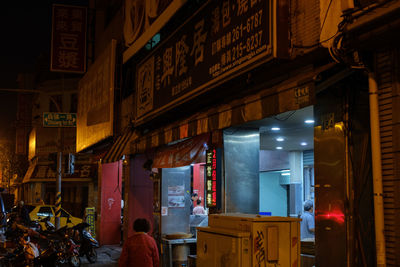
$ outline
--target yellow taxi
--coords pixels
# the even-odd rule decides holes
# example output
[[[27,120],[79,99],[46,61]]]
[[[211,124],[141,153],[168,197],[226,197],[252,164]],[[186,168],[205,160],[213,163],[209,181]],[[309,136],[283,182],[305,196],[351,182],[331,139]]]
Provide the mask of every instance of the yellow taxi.
[[[40,204],[38,205],[26,205],[29,211],[29,215],[31,220],[34,221],[38,221],[46,217],[50,217],[50,221],[54,226],[55,224],[55,206],[53,205],[44,205]],[[71,227],[82,222],[83,222],[83,220],[79,218],[73,216],[63,209],[61,207],[60,222],[60,227],[66,226]],[[44,223],[39,223],[43,226],[44,226]]]

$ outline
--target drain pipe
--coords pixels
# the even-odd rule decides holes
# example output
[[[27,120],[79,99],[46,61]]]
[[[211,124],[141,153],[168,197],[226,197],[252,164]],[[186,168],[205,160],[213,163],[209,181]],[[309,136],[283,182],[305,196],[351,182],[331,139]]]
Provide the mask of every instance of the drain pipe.
[[[379,267],[386,267],[386,254],[385,247],[384,224],[384,217],[382,175],[381,155],[380,132],[378,100],[378,88],[374,73],[370,71],[368,72],[369,90],[370,112],[371,143],[372,157],[373,187],[374,201],[375,232],[377,265]]]

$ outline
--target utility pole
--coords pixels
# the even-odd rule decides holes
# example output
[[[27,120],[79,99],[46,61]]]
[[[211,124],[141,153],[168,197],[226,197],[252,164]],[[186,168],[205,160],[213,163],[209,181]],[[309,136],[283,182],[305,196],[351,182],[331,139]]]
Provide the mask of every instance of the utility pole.
[[[59,229],[60,228],[60,224],[61,204],[61,190],[62,170],[62,151],[58,151],[60,152],[57,152],[57,166],[56,185],[56,190],[55,209],[55,223],[56,229]],[[60,128],[58,128],[59,130],[57,131],[60,131]]]
[[[58,127],[58,142],[57,163],[56,184],[56,189],[55,212],[55,222],[56,230],[60,228],[61,203],[61,191],[62,169],[62,162],[63,138],[60,127]],[[43,91],[30,89],[18,89],[0,88],[0,91],[14,92],[19,93],[30,93],[43,94],[49,97],[50,100],[52,101],[56,108],[58,113],[62,112],[57,102],[51,95]]]

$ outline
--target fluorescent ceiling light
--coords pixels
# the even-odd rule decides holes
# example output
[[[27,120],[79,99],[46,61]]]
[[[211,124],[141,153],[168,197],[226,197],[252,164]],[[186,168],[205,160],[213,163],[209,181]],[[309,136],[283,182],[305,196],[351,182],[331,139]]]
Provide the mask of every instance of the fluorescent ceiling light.
[[[282,147],[276,147],[277,150],[282,150]]]
[[[272,127],[271,130],[274,131],[278,131],[281,129],[278,127]]]
[[[306,124],[313,124],[315,121],[312,119],[308,119],[304,121]]]
[[[305,142],[301,142],[300,145],[302,146],[306,146],[308,144]]]
[[[275,139],[277,140],[276,141],[280,142],[284,141],[284,138],[283,137],[279,137]]]

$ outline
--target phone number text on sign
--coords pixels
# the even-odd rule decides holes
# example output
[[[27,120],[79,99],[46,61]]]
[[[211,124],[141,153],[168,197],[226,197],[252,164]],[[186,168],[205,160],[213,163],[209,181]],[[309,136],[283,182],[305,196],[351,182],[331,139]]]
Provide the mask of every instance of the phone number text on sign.
[[[253,68],[252,63],[267,59],[272,58],[271,31],[271,1],[263,0],[222,0],[220,1],[209,1],[169,37],[154,50],[148,57],[138,64],[137,70],[137,89],[138,93],[137,106],[137,118],[146,117],[167,107],[183,103],[191,95],[213,87],[222,79],[230,79],[238,75],[240,70],[245,68],[249,69]]]

